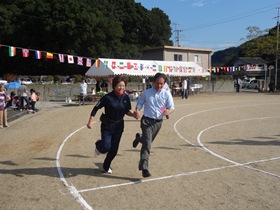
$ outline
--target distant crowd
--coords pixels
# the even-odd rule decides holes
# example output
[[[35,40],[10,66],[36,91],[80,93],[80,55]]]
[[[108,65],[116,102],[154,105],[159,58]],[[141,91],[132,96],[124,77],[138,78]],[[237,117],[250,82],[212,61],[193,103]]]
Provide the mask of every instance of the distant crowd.
[[[25,110],[34,114],[38,111],[39,111],[35,106],[36,102],[40,99],[39,98],[40,93],[35,91],[34,89],[27,90],[29,89],[23,84],[21,84],[18,88],[16,94],[13,90],[10,94],[7,94],[7,91],[4,84],[0,84],[0,128],[4,128],[9,127],[8,123],[7,122],[7,108],[10,107],[15,110],[17,110],[21,111]]]

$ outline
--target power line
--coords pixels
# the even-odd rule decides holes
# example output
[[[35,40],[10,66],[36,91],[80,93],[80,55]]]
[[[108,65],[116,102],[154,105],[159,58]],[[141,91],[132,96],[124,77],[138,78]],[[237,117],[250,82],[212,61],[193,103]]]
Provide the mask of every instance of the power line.
[[[227,18],[223,18],[222,20],[218,20],[211,22],[199,25],[194,27],[189,27],[191,28],[184,29],[184,31],[188,31],[195,30],[212,26],[219,25],[225,23],[234,21],[257,15],[263,13],[270,11],[271,11],[272,8],[274,8],[276,7],[274,6],[279,4],[274,4],[276,5],[265,7],[260,9],[254,10],[249,14],[248,13],[244,13],[240,15]]]

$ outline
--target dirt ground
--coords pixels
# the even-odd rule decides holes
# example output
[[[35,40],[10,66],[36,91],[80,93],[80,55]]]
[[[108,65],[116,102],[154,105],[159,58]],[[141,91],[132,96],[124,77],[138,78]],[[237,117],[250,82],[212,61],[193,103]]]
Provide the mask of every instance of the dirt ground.
[[[140,146],[132,149],[132,142],[136,132],[140,131],[140,121],[133,118],[126,117],[125,128],[118,154],[112,164],[113,174],[109,175],[101,173],[104,156],[94,157],[93,152],[94,143],[100,136],[100,124],[97,120],[92,129],[86,129],[86,124],[93,105],[80,106],[68,104],[63,104],[50,109],[42,109],[37,114],[27,115],[11,123],[9,128],[0,130],[0,209],[32,209],[37,210],[66,209],[70,210],[83,209],[103,209],[107,210],[134,209],[200,209],[253,209],[280,209],[280,95],[265,93],[244,93],[212,94],[200,94],[191,96],[189,100],[175,99],[175,112],[171,114],[169,120],[165,119],[161,131],[153,143],[149,167],[152,177],[142,178],[138,165]]]

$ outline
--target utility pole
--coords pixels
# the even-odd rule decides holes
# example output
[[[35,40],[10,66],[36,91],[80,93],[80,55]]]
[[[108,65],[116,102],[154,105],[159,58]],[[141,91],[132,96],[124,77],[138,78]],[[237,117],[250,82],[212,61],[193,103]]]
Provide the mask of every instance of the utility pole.
[[[180,30],[176,29],[176,24],[174,24],[175,26],[174,33],[175,31],[175,45],[179,47],[180,47],[180,32],[184,31],[182,30]]]
[[[276,50],[276,54],[275,69],[275,76],[274,89],[276,92],[277,86],[277,78],[278,74],[277,76],[278,66],[278,58],[279,52],[278,54],[279,42],[279,11],[280,7],[275,8],[278,10],[278,14],[276,18],[277,18],[277,39]]]
[[[179,33],[183,31],[181,30],[175,30],[176,35],[175,36],[176,45],[179,47],[180,47],[180,39],[179,41],[180,37]]]

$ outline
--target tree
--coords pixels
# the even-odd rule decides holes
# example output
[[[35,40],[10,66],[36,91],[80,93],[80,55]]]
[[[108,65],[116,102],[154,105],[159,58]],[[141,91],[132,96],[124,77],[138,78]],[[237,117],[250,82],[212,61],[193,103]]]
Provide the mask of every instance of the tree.
[[[214,53],[211,58],[213,66],[229,66],[233,64],[239,57],[260,57],[264,59],[269,62],[275,62],[276,49],[277,37],[276,27],[272,28],[273,29],[261,31],[258,27],[254,26],[250,26],[246,29],[248,29],[249,33],[246,38],[242,40],[247,40],[241,45],[237,47],[233,47],[220,51]]]
[[[265,30],[261,30],[259,27],[255,26],[250,26],[245,29],[248,30],[249,34],[246,37],[246,39],[244,38],[239,39],[242,40],[249,41],[257,38],[261,36],[265,33],[269,31]]]
[[[251,29],[249,35],[247,36],[249,40],[240,46],[241,48],[241,55],[239,56],[250,57],[261,57],[269,62],[274,61],[276,52],[276,41],[277,41],[275,28],[268,31],[268,34],[263,35],[263,33],[268,30],[262,31],[258,30],[257,31],[258,27],[251,27],[253,28],[247,27]],[[255,37],[254,39],[252,38]]]
[[[12,5],[9,0],[2,0],[0,3],[0,30],[1,32],[0,43],[7,45],[32,49],[36,49],[48,52],[67,54],[76,56],[89,57],[94,59],[101,57],[116,58],[139,59],[141,55],[142,48],[166,45],[171,43],[171,30],[169,18],[160,9],[156,8],[149,11],[133,0],[27,0],[14,0]],[[19,55],[11,58],[8,56],[7,49],[0,48],[0,68],[8,72],[24,74],[84,74],[87,68],[75,65],[63,64],[58,61],[57,56],[52,60],[43,59],[38,61],[34,58],[34,54],[27,58],[23,58]]]

